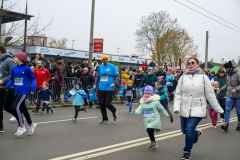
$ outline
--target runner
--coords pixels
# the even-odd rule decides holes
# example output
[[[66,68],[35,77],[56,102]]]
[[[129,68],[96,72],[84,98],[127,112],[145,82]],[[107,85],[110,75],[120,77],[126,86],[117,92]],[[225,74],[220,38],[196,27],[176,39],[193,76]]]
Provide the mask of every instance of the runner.
[[[104,55],[101,56],[101,59],[103,63],[99,68],[95,82],[93,86],[94,90],[98,84],[99,82],[99,88],[98,97],[101,111],[103,120],[100,123],[100,124],[109,123],[109,120],[108,120],[106,108],[107,108],[112,112],[113,116],[113,120],[116,121],[118,117],[118,113],[116,109],[111,103],[113,99],[114,89],[115,85],[117,85],[120,79],[120,75],[117,69],[114,65],[108,63],[108,56],[104,54]],[[114,79],[115,77],[115,81]]]
[[[6,49],[5,46],[1,45],[0,46],[0,132],[4,132],[3,123],[3,108],[4,106],[4,110],[10,113],[15,116],[17,116],[17,111],[12,108],[11,107],[13,103],[13,101],[11,101],[12,97],[14,97],[14,93],[15,94],[13,86],[10,87],[9,92],[6,92],[5,87],[5,86],[8,82],[10,79],[12,68],[16,65],[14,61],[12,59],[12,55],[8,53],[6,53]]]
[[[200,130],[196,130],[197,125],[202,119],[202,118],[206,116],[206,109],[207,107],[206,98],[210,103],[215,111],[219,113],[224,113],[223,109],[220,106],[217,100],[212,87],[209,79],[203,72],[199,67],[199,60],[196,58],[190,58],[188,61],[188,69],[180,79],[177,87],[174,102],[174,113],[179,114],[180,112],[181,127],[182,133],[185,134],[185,141],[184,154],[182,158],[184,160],[188,160],[192,158],[190,156],[193,144],[197,142],[199,137],[203,132]]]
[[[42,94],[39,94],[39,93],[42,88],[43,82],[49,82],[51,78],[51,75],[49,71],[42,66],[44,65],[43,61],[38,61],[38,68],[34,70],[34,74],[37,80],[37,91],[36,89],[37,95],[37,101],[36,108],[35,110],[31,110],[33,111],[31,112],[38,113],[41,103],[42,98]]]
[[[9,92],[11,87],[14,83],[14,87],[16,96],[15,102],[13,106],[17,113],[16,116],[19,122],[19,127],[14,135],[18,136],[22,135],[26,130],[25,125],[24,127],[24,122],[22,114],[23,113],[29,125],[28,129],[28,135],[32,135],[37,125],[36,123],[33,123],[30,116],[25,103],[25,99],[26,97],[29,93],[31,80],[32,80],[32,85],[31,94],[33,95],[35,91],[36,83],[36,79],[30,68],[27,66],[23,64],[27,62],[27,54],[23,52],[19,52],[15,54],[15,58],[14,58],[17,65],[13,67],[10,80],[6,86],[6,91]]]

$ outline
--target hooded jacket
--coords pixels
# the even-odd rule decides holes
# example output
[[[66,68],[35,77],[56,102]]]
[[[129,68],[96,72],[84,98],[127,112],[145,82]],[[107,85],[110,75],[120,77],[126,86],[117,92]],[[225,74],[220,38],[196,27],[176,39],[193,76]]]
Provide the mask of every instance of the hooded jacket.
[[[78,92],[74,94],[73,97],[73,105],[76,106],[82,106],[83,104],[83,99],[87,97],[87,95],[83,89],[76,89],[76,88],[74,89]],[[72,96],[70,92],[64,99],[67,99],[71,97]]]
[[[227,76],[227,81],[226,85],[221,88],[221,91],[223,91],[227,90],[227,96],[231,97],[232,98],[240,98],[240,71],[236,66],[230,75],[229,73]],[[235,89],[236,91],[236,93],[232,93],[231,90],[232,90]]]
[[[127,86],[127,83],[131,75],[125,72],[121,71],[121,82],[125,81],[123,82],[125,82],[125,86]]]
[[[213,78],[215,82],[216,80],[219,84],[219,88],[221,88],[227,84],[227,76],[228,75],[224,74],[224,77],[220,77],[218,73],[214,78]],[[226,97],[227,90],[226,90],[222,92],[222,98],[220,99],[225,99]]]
[[[142,114],[144,115],[144,124],[146,129],[149,128],[155,129],[154,130],[154,132],[159,132],[161,129],[161,124],[159,111],[163,116],[167,117],[169,115],[160,103],[160,97],[157,95],[153,95],[153,96],[149,98],[151,98],[149,102],[144,101],[142,97],[140,101],[140,106],[137,108],[133,114],[133,115],[137,115],[135,116]]]
[[[133,71],[129,71],[129,74],[132,76],[128,79],[131,80],[133,83],[135,78],[135,73]]]
[[[126,96],[126,101],[131,102],[132,102],[132,98],[136,99],[136,90],[132,87],[127,86],[127,88],[123,91],[123,95]]]
[[[165,87],[162,87],[158,89],[158,93],[160,97],[160,103],[163,105],[167,105],[168,103],[168,98],[167,100],[168,96],[168,88],[164,86]]]
[[[144,78],[144,76],[141,72],[140,74],[135,76],[135,79],[133,84],[135,87],[139,87],[139,86],[143,80]]]
[[[54,74],[55,79],[52,79],[52,85],[55,86],[59,86],[60,83],[63,83],[64,79],[64,78],[61,72],[63,69],[62,67],[58,66],[56,72]]]
[[[205,117],[206,115],[207,102],[206,99],[208,100],[216,112],[220,113],[224,112],[222,108],[220,106],[217,100],[209,79],[203,72],[199,67],[195,72],[194,74],[188,73],[190,72],[185,72],[183,76],[180,79],[177,86],[174,101],[174,112],[176,111],[180,111],[180,116],[188,118],[191,117]]]
[[[149,74],[151,75],[147,74],[145,75],[143,80],[139,86],[138,88],[139,88],[149,85],[153,87],[155,86],[155,82],[157,82],[158,81],[157,76],[153,73],[154,74]]]
[[[5,88],[5,87],[9,81],[11,76],[11,72],[13,68],[16,64],[15,63],[12,59],[12,55],[9,53],[5,53],[0,59],[0,80],[4,81],[2,82],[4,83],[0,85],[0,88]],[[14,86],[10,87],[13,88],[13,87]]]

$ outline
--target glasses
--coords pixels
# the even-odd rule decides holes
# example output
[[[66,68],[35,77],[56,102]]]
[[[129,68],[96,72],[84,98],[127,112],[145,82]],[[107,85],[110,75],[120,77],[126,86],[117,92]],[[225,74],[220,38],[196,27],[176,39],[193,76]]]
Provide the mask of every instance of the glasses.
[[[102,59],[102,61],[107,61],[109,59]]]
[[[188,62],[188,65],[192,65],[190,64],[194,65],[196,63],[194,62]]]

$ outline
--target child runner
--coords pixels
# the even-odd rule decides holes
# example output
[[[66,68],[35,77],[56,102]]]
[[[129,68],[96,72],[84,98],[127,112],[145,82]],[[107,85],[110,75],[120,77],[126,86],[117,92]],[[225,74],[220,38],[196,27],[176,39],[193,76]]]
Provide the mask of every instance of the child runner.
[[[43,82],[42,87],[42,88],[39,94],[41,95],[43,103],[43,107],[41,112],[40,110],[39,113],[43,114],[44,112],[45,106],[47,109],[47,113],[49,113],[49,108],[51,111],[52,114],[53,112],[53,107],[50,107],[50,103],[49,100],[50,100],[49,96],[53,97],[52,98],[53,101],[54,99],[54,97],[51,91],[48,87],[49,87],[49,84],[47,82]]]
[[[14,107],[16,109],[17,113],[17,117],[16,117],[19,121],[19,127],[14,135],[18,136],[22,135],[26,130],[25,125],[24,127],[24,122],[22,113],[23,113],[29,125],[28,130],[28,135],[32,135],[37,125],[36,123],[33,123],[30,116],[25,103],[25,99],[28,94],[29,94],[30,88],[30,84],[32,80],[32,84],[31,93],[33,95],[35,91],[36,85],[36,79],[33,73],[29,67],[24,64],[27,62],[27,54],[23,52],[19,52],[15,54],[15,58],[14,59],[17,64],[17,65],[13,67],[10,80],[6,86],[6,91],[8,91],[10,87],[14,84],[14,86],[16,97],[13,108]]]
[[[132,111],[133,115],[139,115],[143,113],[144,117],[144,122],[146,130],[147,131],[151,141],[151,146],[150,144],[149,149],[157,148],[157,144],[155,140],[154,133],[155,132],[159,132],[161,129],[161,125],[160,116],[159,112],[164,116],[169,118],[170,116],[159,102],[160,98],[159,95],[153,94],[153,87],[151,86],[146,86],[144,90],[144,95],[143,97],[140,101],[140,105],[137,109]]]
[[[87,111],[85,107],[83,108],[80,107],[83,106],[83,99],[87,97],[87,95],[83,89],[82,88],[82,84],[79,82],[77,82],[74,89],[71,90],[69,94],[65,97],[65,101],[66,100],[72,96],[73,96],[73,104],[75,107],[75,115],[73,119],[71,120],[75,122],[76,122],[78,116],[78,112],[81,111],[85,111],[87,114]]]
[[[128,84],[127,88],[124,90],[123,95],[125,98],[126,96],[126,105],[129,106],[129,112],[127,113],[131,114],[132,112],[132,106],[134,99],[135,101],[136,95],[136,91],[132,86],[133,82],[130,80],[129,79]]]
[[[209,109],[208,111],[209,115],[212,120],[212,122],[213,128],[217,128],[218,114],[213,108],[211,104],[208,102],[208,109]],[[217,90],[219,90],[219,83],[217,81],[213,81],[215,82],[212,82],[212,86],[214,90],[216,97],[218,101],[219,102],[222,96],[222,95],[221,93],[217,94]]]
[[[171,123],[173,123],[173,119],[171,111],[169,110],[168,103],[168,88],[165,86],[166,82],[164,79],[161,79],[161,80],[155,83],[156,88],[158,88],[157,92],[160,97],[160,102],[164,108],[168,113],[170,115],[170,119]]]
[[[94,103],[96,108],[99,109],[100,109],[98,105],[96,94],[96,89],[93,89],[90,84],[89,86],[88,84],[87,88],[89,96],[89,108],[92,108],[93,104],[94,101]]]
[[[125,85],[125,81],[122,81],[122,82],[119,93],[120,93],[120,97],[121,105],[123,105],[123,101],[124,97],[123,93],[126,88]]]

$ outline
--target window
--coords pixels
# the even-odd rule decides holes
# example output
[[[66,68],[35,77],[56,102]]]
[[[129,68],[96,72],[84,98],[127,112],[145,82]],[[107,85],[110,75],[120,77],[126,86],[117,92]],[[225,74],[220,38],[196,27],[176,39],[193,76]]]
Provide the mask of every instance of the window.
[[[39,45],[44,46],[44,38],[41,38],[41,44]]]
[[[31,37],[30,41],[30,45],[34,45],[34,37]]]

